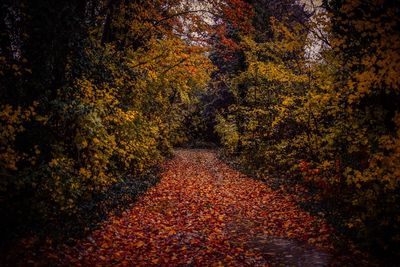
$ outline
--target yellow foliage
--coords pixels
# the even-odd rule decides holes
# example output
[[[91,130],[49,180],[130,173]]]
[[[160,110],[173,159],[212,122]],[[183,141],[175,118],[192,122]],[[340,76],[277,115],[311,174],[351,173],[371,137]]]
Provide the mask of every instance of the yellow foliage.
[[[27,108],[17,107],[15,108],[10,105],[4,105],[0,106],[0,168],[6,170],[13,171],[17,170],[17,163],[26,157],[14,148],[14,143],[17,135],[25,130],[23,124],[29,121],[36,115],[35,108],[38,104],[36,101],[33,105]]]

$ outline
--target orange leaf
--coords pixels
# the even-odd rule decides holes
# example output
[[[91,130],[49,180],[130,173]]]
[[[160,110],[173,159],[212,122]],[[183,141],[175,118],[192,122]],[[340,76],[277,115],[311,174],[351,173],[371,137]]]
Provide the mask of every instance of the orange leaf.
[[[139,241],[137,242],[133,245],[137,248],[143,247],[145,244],[143,241]]]

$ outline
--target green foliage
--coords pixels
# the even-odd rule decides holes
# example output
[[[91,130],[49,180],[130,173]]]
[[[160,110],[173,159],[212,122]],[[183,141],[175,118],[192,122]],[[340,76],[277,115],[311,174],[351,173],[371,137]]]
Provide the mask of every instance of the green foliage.
[[[215,128],[215,130],[221,137],[221,142],[224,147],[230,152],[234,152],[237,148],[239,140],[239,135],[235,121],[229,121],[229,119],[230,118],[226,119],[222,116],[221,115],[217,116],[217,124]]]

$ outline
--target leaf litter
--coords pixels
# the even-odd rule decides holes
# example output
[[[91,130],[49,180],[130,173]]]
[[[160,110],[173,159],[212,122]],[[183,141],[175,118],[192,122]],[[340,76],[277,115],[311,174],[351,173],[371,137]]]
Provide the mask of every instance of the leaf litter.
[[[49,246],[39,258],[32,255],[31,265],[43,265],[50,262],[54,265],[69,266],[235,266],[271,266],[282,264],[282,257],[286,259],[283,264],[293,264],[299,266],[326,266],[333,248],[330,239],[333,230],[323,219],[315,217],[297,207],[290,196],[279,193],[260,181],[251,179],[219,160],[213,150],[183,150],[177,150],[174,158],[165,162],[162,167],[161,181],[139,198],[135,205],[118,216],[113,215],[87,237],[72,245],[65,244],[53,249]],[[317,255],[318,261],[304,264],[304,255]],[[289,248],[282,248],[282,244],[289,244]],[[298,249],[291,255],[294,250],[291,246]]]

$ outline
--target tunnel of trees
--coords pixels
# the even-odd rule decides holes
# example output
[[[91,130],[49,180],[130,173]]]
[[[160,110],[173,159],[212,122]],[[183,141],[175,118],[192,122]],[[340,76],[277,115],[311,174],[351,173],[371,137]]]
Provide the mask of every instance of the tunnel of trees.
[[[254,177],[290,191],[301,185],[309,189],[309,209],[322,211],[336,228],[366,249],[398,255],[400,246],[400,78],[399,0],[324,0],[320,1],[264,0],[76,0],[64,1],[42,0],[4,0],[0,5],[0,222],[3,247],[18,236],[42,229],[66,227],[77,236],[88,230],[91,225],[107,216],[106,206],[122,206],[138,193],[157,182],[153,174],[163,160],[170,157],[176,147],[216,148],[223,157]]]

